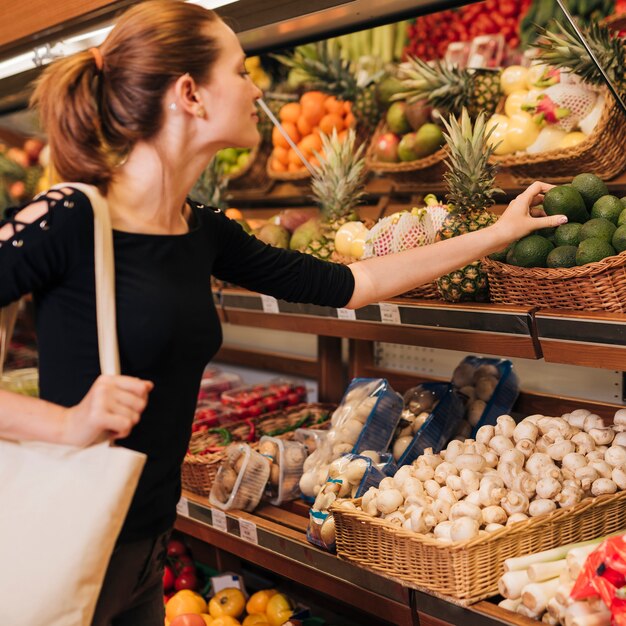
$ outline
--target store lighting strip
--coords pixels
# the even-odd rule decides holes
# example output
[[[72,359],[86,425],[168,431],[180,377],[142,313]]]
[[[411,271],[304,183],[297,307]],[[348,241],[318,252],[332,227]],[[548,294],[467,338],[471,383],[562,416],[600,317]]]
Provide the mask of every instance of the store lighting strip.
[[[91,47],[99,46],[113,28],[113,24],[95,30],[80,34],[52,44],[48,43],[35,48],[30,52],[21,54],[0,62],[0,80],[43,66],[59,58],[67,56]],[[237,2],[239,0],[184,0],[208,9],[214,9]]]

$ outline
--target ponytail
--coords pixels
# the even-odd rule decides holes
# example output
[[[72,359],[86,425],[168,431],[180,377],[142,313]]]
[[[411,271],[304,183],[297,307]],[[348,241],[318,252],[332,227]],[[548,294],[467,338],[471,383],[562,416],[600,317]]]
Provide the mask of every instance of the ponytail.
[[[48,136],[51,164],[61,179],[71,182],[81,182],[96,185],[105,193],[115,173],[115,168],[125,157],[137,141],[150,139],[161,129],[163,118],[163,99],[166,91],[177,78],[186,73],[199,83],[209,81],[211,69],[219,54],[218,42],[211,34],[211,26],[219,20],[216,14],[197,5],[176,0],[148,0],[133,7],[123,14],[105,41],[96,52],[88,50],[54,62],[45,70],[38,82],[31,100],[31,106],[39,107],[42,126]]]

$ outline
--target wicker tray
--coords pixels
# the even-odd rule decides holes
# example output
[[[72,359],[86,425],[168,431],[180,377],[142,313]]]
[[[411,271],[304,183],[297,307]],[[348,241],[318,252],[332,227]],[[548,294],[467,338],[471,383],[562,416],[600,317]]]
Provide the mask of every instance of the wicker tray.
[[[528,184],[536,180],[548,180],[552,182],[571,182],[572,177],[583,172],[592,172],[603,179],[608,180],[626,170],[626,152],[624,148],[626,141],[626,120],[608,89],[603,89],[605,100],[604,110],[593,132],[582,142],[572,147],[561,150],[555,150],[534,154],[491,156],[490,162],[497,164],[521,184]]]
[[[424,284],[401,295],[400,297],[419,300],[430,300],[441,299],[437,286],[436,280],[432,282]]]
[[[335,517],[337,549],[338,555],[371,569],[401,580],[409,586],[431,590],[439,594],[454,597],[467,605],[497,594],[497,582],[503,571],[504,559],[541,551],[570,543],[593,539],[626,528],[626,491],[617,494],[590,498],[570,508],[557,510],[547,515],[530,519],[502,529],[487,536],[445,547],[428,537],[407,531],[357,510],[341,508],[334,505],[330,508]]]
[[[557,269],[545,268],[521,268],[486,258],[481,261],[488,275],[490,296],[493,303],[563,309],[626,313],[626,252],[596,262],[578,267]]]
[[[395,181],[403,183],[415,183],[420,182],[427,183],[432,186],[433,182],[440,182],[447,169],[445,162],[448,153],[446,148],[441,149],[425,158],[412,161],[396,163],[388,163],[379,161],[375,158],[374,149],[377,138],[382,134],[389,131],[385,121],[381,121],[369,143],[365,156],[367,169],[377,174],[391,177]]]
[[[319,428],[320,419],[324,424],[335,406],[330,404],[312,404],[298,405],[285,410],[269,413],[262,417],[254,418],[223,427],[230,432],[233,441],[247,441],[254,445],[262,435],[279,436],[283,437],[291,435],[297,428],[315,426]],[[208,496],[219,467],[224,457],[224,447],[208,454],[195,454],[187,453],[184,459],[182,467],[182,482],[183,488],[203,496]],[[209,447],[216,435],[209,433],[197,433],[191,436],[190,448],[204,446]],[[311,409],[304,414],[306,409]]]

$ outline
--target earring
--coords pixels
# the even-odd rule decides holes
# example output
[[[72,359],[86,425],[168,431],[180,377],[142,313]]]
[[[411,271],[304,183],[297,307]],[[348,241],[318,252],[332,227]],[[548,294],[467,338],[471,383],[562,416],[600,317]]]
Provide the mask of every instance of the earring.
[[[206,117],[206,112],[203,106],[199,106],[196,111],[196,116],[200,118],[202,118]]]
[[[169,110],[174,111],[178,110],[177,109],[177,105],[176,102],[171,102],[168,106]]]

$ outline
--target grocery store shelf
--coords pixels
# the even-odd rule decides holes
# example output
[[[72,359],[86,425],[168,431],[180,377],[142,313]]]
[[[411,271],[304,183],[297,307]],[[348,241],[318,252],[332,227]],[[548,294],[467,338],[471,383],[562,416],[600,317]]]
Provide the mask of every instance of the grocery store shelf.
[[[369,305],[354,311],[274,300],[258,294],[242,290],[229,289],[216,294],[216,300],[226,322],[233,324],[356,339],[374,340],[483,353],[487,352],[510,356],[535,359],[541,357],[532,335],[532,309],[528,307],[513,307],[471,303],[455,305],[441,302],[395,299],[385,303]]]
[[[524,618],[520,620],[489,602],[481,602],[467,609],[439,597],[407,587],[399,581],[378,574],[318,549],[307,542],[305,534],[307,522],[306,507],[295,503],[282,508],[262,504],[253,514],[237,511],[222,512],[208,507],[206,499],[184,491],[176,524],[177,530],[240,558],[310,587],[399,626],[447,624],[481,626],[498,626],[504,624],[530,625]]]
[[[535,315],[537,334],[546,362],[573,364],[599,368],[626,371],[626,315],[600,312],[583,312],[551,310],[540,310]]]

